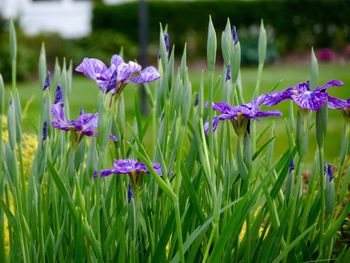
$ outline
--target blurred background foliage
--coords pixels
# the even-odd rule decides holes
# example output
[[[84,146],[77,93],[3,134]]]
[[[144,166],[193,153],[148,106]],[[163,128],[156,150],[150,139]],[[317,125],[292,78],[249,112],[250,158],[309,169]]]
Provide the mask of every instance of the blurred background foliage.
[[[350,54],[350,21],[348,17],[350,13],[350,2],[345,0],[323,1],[273,1],[148,1],[149,55],[154,58],[157,56],[160,24],[167,25],[171,44],[176,46],[177,50],[181,50],[186,42],[190,61],[199,60],[206,56],[207,21],[210,14],[217,29],[218,41],[228,17],[236,25],[242,49],[242,65],[257,64],[257,42],[260,19],[264,20],[268,35],[267,63],[277,62],[292,53],[309,53],[311,45],[322,53],[320,59],[329,60],[338,55],[349,58]],[[20,80],[30,79],[34,76],[41,43],[45,43],[48,60],[52,67],[56,57],[61,58],[65,57],[76,65],[86,56],[101,58],[104,62],[109,63],[110,54],[119,53],[121,47],[125,47],[124,56],[132,61],[138,57],[138,11],[139,1],[116,5],[105,5],[100,1],[94,1],[91,35],[77,39],[65,39],[56,34],[46,34],[30,37],[18,32],[19,53],[18,58],[18,76]],[[6,22],[0,19],[0,69],[5,79],[9,79],[10,69],[8,57],[8,35]]]

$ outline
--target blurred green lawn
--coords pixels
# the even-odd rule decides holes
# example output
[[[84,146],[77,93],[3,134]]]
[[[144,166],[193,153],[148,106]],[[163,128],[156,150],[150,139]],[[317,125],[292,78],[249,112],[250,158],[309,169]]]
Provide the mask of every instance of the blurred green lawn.
[[[268,92],[278,83],[280,83],[276,90],[281,90],[287,87],[309,79],[310,73],[310,65],[275,65],[265,67],[261,81],[261,93]],[[97,95],[99,91],[94,82],[79,75],[75,75],[73,79],[73,87],[70,102],[71,115],[74,117],[78,114],[80,107],[84,108],[85,112],[92,112],[97,111]],[[28,132],[36,132],[36,128],[40,114],[40,98],[41,90],[37,83],[33,82],[31,83],[19,83],[18,86],[23,109],[27,104],[27,110],[24,121],[24,129]],[[337,79],[341,80],[345,83],[344,87],[333,88],[329,89],[329,94],[342,98],[346,98],[350,97],[350,64],[338,65],[340,64],[321,64],[319,67],[319,84],[321,85],[332,79]],[[327,161],[332,162],[337,156],[339,151],[343,126],[343,121],[342,114],[337,111],[330,111],[329,116],[328,134],[325,146],[326,151],[325,156]],[[243,68],[241,72],[244,96],[247,101],[251,99],[255,85],[256,80],[257,68]],[[275,154],[279,154],[286,150],[287,146],[287,138],[285,132],[285,124],[283,116],[282,118],[275,118],[277,140],[276,138]],[[126,116],[128,120],[133,120],[134,99],[138,91],[138,87],[134,85],[130,85],[125,89],[124,94],[126,109]],[[192,86],[194,91],[198,89],[200,80],[201,70],[199,69],[192,70],[190,66]],[[313,129],[310,139],[309,161],[313,158],[315,147],[315,138]],[[289,103],[285,102],[273,108],[280,109],[287,118],[288,115]],[[257,131],[267,126],[271,121],[271,119],[258,121]],[[216,99],[220,100],[220,93]]]

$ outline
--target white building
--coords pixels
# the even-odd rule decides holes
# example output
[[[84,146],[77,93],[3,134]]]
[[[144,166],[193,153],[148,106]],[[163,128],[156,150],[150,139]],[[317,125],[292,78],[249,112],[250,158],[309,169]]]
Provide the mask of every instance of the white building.
[[[74,38],[88,35],[91,31],[92,5],[92,0],[0,0],[0,15],[6,19],[12,18],[15,19],[19,19],[20,27],[29,35],[34,35],[43,32],[56,32],[67,38]],[[127,2],[124,0],[104,0],[105,3],[109,4],[122,3]]]

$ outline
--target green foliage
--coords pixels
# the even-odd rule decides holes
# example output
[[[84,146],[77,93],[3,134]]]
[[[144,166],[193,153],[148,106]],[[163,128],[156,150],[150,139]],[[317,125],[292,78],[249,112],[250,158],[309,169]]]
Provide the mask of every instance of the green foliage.
[[[231,52],[222,52],[231,65],[237,66],[236,77],[223,81],[216,68],[216,33],[214,25],[210,20],[208,38],[208,69],[201,73],[197,105],[187,65],[187,49],[183,51],[180,65],[175,70],[174,49],[170,55],[164,52],[163,30],[160,39],[162,50],[157,67],[162,76],[156,83],[145,86],[150,108],[150,116],[141,116],[141,108],[137,96],[131,112],[124,111],[129,100],[124,100],[124,92],[118,97],[100,92],[94,99],[99,115],[99,137],[83,138],[78,145],[69,135],[77,136],[76,131],[63,132],[50,126],[47,139],[41,142],[41,127],[37,127],[39,143],[30,173],[24,173],[22,147],[25,141],[21,140],[22,110],[15,80],[10,96],[7,118],[9,141],[0,143],[0,222],[6,220],[6,224],[0,224],[0,253],[4,261],[15,262],[141,262],[298,262],[333,260],[334,245],[337,241],[337,234],[350,210],[350,203],[346,195],[350,177],[350,170],[345,168],[343,157],[339,162],[339,174],[331,182],[324,184],[327,177],[323,172],[324,149],[322,143],[316,152],[306,146],[309,135],[317,133],[310,122],[312,113],[299,110],[297,125],[292,117],[288,132],[290,137],[302,137],[288,142],[281,155],[273,156],[276,140],[275,125],[268,124],[264,129],[248,132],[248,120],[240,115],[241,127],[221,123],[216,132],[205,134],[203,125],[207,119],[211,123],[215,113],[205,106],[205,101],[217,101],[221,95],[230,105],[244,100],[244,90],[240,68],[240,44],[226,43]],[[143,161],[149,172],[141,175],[143,179],[133,189],[133,198],[128,202],[128,187],[136,173],[92,177],[95,171],[112,167],[112,160],[127,158]],[[57,61],[53,75],[54,81],[62,84],[66,114],[70,115],[73,101],[72,66],[64,61],[61,67]],[[265,49],[263,25],[260,37],[260,61],[255,89],[258,96],[262,75]],[[48,111],[46,102],[54,100],[48,90],[37,89],[37,93],[42,92],[42,112]],[[349,259],[348,243],[339,251],[339,261]],[[42,48],[39,60],[42,76],[45,68],[45,49]],[[311,74],[318,80],[317,61],[313,59]],[[307,167],[305,161],[306,151],[316,156]],[[161,164],[162,176],[158,175],[152,165],[153,161]],[[111,131],[119,137],[115,143],[106,140]],[[349,128],[345,122],[344,141],[348,144]],[[4,91],[0,76],[0,100],[4,100]],[[303,175],[307,168],[311,171],[307,183]],[[230,31],[223,32],[222,39],[230,39]],[[81,104],[85,98],[83,91],[78,97]],[[292,158],[295,162],[295,169],[289,169]],[[288,115],[294,115],[292,105]],[[0,126],[0,138],[4,129]],[[152,134],[152,140],[145,139]],[[228,68],[224,64],[223,73]],[[44,114],[39,120],[46,119]]]

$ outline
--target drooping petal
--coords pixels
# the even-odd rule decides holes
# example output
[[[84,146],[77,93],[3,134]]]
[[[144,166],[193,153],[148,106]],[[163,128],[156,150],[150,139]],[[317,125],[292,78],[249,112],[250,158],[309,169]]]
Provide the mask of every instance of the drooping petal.
[[[66,119],[64,111],[63,105],[59,103],[51,105],[50,109],[51,113],[54,117],[51,123],[54,128],[60,129],[66,131],[68,131],[70,128],[69,124]]]
[[[274,110],[270,111],[258,111],[255,115],[255,117],[259,118],[262,117],[277,116],[275,117],[280,116],[282,116],[282,113],[278,110]]]
[[[101,176],[104,177],[108,176],[115,173],[114,169],[103,169],[105,170],[101,170]]]
[[[269,107],[279,104],[279,103],[292,98],[291,97],[291,95],[295,94],[294,90],[293,92],[293,88],[289,88],[284,91],[280,92],[279,91],[268,93],[270,94],[266,94],[266,96],[262,104]]]
[[[345,84],[341,81],[337,80],[332,80],[328,82],[323,85],[324,86],[316,87],[314,90],[314,92],[322,92],[326,91],[329,87],[338,86],[342,86]]]
[[[317,111],[323,106],[326,101],[328,96],[327,93],[321,92],[317,92],[305,91],[307,92],[302,92],[298,94],[294,94],[291,96],[292,98],[299,107],[303,109],[308,109],[313,111]]]
[[[223,114],[231,114],[235,112],[235,107],[232,106],[224,102],[213,102],[212,105],[212,109],[219,112]],[[207,104],[206,106],[208,106]]]
[[[157,69],[152,66],[150,66],[142,70],[142,71],[139,75],[131,79],[130,82],[135,83],[146,83],[154,81],[160,78],[160,74]]]
[[[348,105],[347,101],[334,97],[330,96],[328,96],[328,108],[331,109],[344,109],[349,106]]]
[[[82,63],[81,64],[77,66],[76,71],[79,72],[83,73],[86,76],[94,80],[99,80],[100,77],[107,69],[106,65],[101,61],[99,59],[91,58],[84,58]]]
[[[131,61],[129,61],[127,65],[128,65],[129,69],[129,70],[131,74],[132,75],[137,72],[139,72],[143,69],[142,68],[138,63]]]

